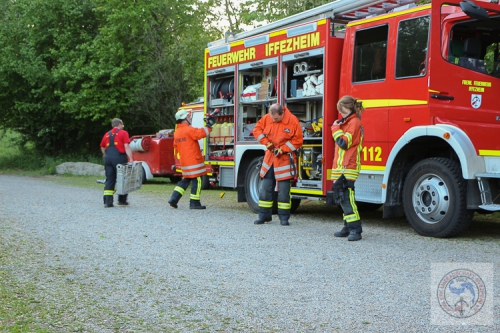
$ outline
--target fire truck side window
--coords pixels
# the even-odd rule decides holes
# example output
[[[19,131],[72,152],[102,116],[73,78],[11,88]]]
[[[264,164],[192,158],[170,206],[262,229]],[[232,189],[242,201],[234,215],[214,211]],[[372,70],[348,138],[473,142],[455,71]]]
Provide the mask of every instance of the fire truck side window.
[[[388,31],[388,25],[362,30],[356,32],[355,43],[355,48],[353,66],[353,82],[359,82],[377,80],[382,80],[386,78],[386,63]]]
[[[498,16],[485,20],[469,20],[454,24],[449,34],[449,41],[442,51],[443,56],[450,62],[461,67],[477,72],[491,75],[500,78],[500,19]]]
[[[396,69],[396,78],[412,77],[416,76],[425,75],[426,69],[430,17],[426,16],[400,22],[398,30]]]

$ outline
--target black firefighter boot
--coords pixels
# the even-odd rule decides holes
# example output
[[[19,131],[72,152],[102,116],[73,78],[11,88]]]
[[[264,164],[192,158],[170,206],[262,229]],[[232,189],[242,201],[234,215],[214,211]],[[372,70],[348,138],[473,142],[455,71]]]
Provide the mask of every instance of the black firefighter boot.
[[[347,224],[348,223],[344,221],[344,226],[341,230],[334,233],[334,236],[337,237],[347,237],[349,234],[350,233],[349,228]]]
[[[118,205],[121,205],[126,206],[130,204],[127,202],[128,194],[124,194],[126,195],[118,195]]]
[[[349,231],[348,241],[357,241],[362,239],[361,233],[362,233],[361,221],[358,221],[354,222],[348,223]]]
[[[191,199],[190,202],[190,209],[206,209],[206,206],[201,205],[200,201],[199,200],[195,200]]]
[[[254,224],[258,224],[257,225],[266,223],[267,222],[271,222],[272,220],[272,210],[269,208],[259,208],[259,210],[258,219],[254,221]]]
[[[113,207],[113,196],[105,196],[103,197],[104,203],[104,208],[108,208]]]
[[[182,196],[181,193],[177,192],[178,191],[173,191],[173,192],[169,201],[168,202],[172,208],[178,208],[178,205],[177,205],[179,201]]]

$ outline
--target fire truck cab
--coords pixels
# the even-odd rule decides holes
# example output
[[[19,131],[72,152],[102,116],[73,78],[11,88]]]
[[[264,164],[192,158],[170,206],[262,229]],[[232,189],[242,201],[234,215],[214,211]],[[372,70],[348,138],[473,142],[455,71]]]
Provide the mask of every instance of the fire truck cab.
[[[497,1],[483,1],[435,0],[430,4],[417,6],[413,1],[371,1],[340,0],[319,7],[209,45],[205,53],[205,112],[210,114],[216,107],[222,111],[217,124],[221,129],[206,140],[206,154],[213,181],[224,187],[237,188],[239,201],[247,201],[252,211],[258,211],[259,176],[257,167],[265,149],[252,136],[253,125],[266,113],[273,102],[285,105],[303,122],[304,144],[298,155],[298,175],[292,186],[292,210],[297,208],[301,199],[323,200],[332,186],[331,174],[334,146],[330,126],[339,116],[335,106],[340,96],[351,95],[361,100],[365,109],[362,118],[364,130],[361,173],[356,183],[356,199],[361,209],[376,209],[383,205],[383,217],[405,216],[416,231],[424,236],[449,237],[458,235],[469,226],[476,211],[500,211],[500,110],[497,102],[500,83],[500,7]]]

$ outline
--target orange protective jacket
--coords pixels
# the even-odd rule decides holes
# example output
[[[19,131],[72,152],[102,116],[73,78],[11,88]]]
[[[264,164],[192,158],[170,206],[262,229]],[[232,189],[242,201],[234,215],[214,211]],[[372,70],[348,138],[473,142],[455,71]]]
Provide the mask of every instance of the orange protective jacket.
[[[360,154],[362,149],[363,133],[362,123],[355,113],[353,113],[346,117],[340,125],[331,125],[332,135],[335,142],[335,150],[331,176],[331,180],[337,180],[343,173],[347,180],[356,181],[358,177],[361,166]]]
[[[183,178],[195,178],[206,174],[206,169],[204,161],[198,141],[199,140],[206,137],[211,131],[210,127],[196,128],[186,124],[178,124],[175,132],[174,133],[174,141],[173,145],[174,149],[174,153],[180,161]]]
[[[286,107],[283,107],[284,110],[282,122],[274,122],[270,114],[267,114],[259,120],[254,128],[253,133],[254,137],[262,144],[266,146],[270,142],[277,148],[281,148],[283,154],[277,158],[271,150],[266,150],[261,170],[259,175],[263,178],[272,165],[274,167],[275,177],[277,181],[293,179],[297,173],[296,162],[296,151],[303,145],[303,133],[299,121],[296,116],[291,113]]]

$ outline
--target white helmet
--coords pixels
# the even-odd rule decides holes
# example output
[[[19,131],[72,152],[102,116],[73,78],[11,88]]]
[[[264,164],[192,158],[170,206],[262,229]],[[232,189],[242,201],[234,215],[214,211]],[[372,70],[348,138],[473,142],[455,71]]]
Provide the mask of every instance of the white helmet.
[[[189,112],[185,110],[179,110],[175,115],[175,119],[178,120],[182,120],[187,118],[189,114]]]

